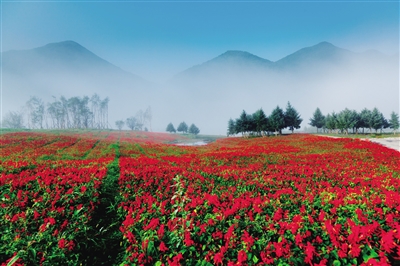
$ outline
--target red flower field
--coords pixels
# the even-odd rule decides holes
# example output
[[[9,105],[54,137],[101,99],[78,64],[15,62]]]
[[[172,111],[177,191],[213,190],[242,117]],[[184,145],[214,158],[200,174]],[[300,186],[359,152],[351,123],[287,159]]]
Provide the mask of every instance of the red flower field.
[[[0,265],[232,265],[392,265],[400,262],[400,153],[376,144],[356,139],[334,139],[310,135],[295,134],[287,136],[256,138],[224,138],[205,146],[193,147],[177,146],[164,143],[174,141],[175,135],[159,133],[127,132],[47,133],[22,132],[2,134],[0,141],[1,156],[0,199]]]

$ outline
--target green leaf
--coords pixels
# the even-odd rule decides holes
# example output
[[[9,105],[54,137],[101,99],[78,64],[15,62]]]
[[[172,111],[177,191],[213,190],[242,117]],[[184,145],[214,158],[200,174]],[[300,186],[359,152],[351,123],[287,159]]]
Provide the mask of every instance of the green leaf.
[[[161,261],[157,261],[155,264],[155,266],[161,266],[162,264],[162,262]]]
[[[19,259],[19,255],[18,254],[14,256],[7,264],[7,266],[11,266],[12,265]]]
[[[147,250],[147,254],[150,255],[154,254],[156,250],[155,251],[154,243],[153,241],[149,241],[148,244]]]
[[[380,256],[372,249],[368,246],[365,246],[362,251],[362,254],[364,262],[366,262],[370,259],[372,258],[376,258]]]
[[[256,258],[258,257],[254,255],[252,259],[252,260],[256,265],[259,260],[260,259]]]
[[[341,262],[338,260],[334,260],[333,265],[336,266],[341,266]]]

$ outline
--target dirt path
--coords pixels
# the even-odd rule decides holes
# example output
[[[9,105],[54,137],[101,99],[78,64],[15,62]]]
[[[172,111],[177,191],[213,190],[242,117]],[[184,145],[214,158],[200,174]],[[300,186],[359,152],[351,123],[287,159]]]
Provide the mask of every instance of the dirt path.
[[[366,140],[377,143],[379,144],[387,147],[398,151],[400,152],[400,138],[398,137],[391,137],[387,138],[376,138],[360,139],[365,141]],[[335,138],[341,138],[341,137],[321,135],[318,136],[321,136]]]
[[[390,148],[393,149],[394,149],[400,152],[400,138],[396,137],[397,138],[393,137],[394,138],[374,138],[368,139],[372,142],[374,142]]]

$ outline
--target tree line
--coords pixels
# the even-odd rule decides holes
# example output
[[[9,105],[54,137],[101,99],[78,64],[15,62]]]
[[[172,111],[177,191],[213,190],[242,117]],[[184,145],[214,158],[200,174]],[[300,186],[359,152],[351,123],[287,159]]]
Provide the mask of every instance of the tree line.
[[[360,128],[364,134],[366,128],[370,134],[374,129],[377,134],[378,130],[383,131],[383,129],[389,128],[393,129],[394,134],[399,128],[399,114],[392,112],[388,121],[381,112],[376,107],[372,110],[365,108],[360,112],[346,108],[338,113],[332,112],[324,116],[318,107],[313,114],[309,124],[317,128],[317,133],[320,128],[325,132],[332,133],[342,133],[349,134],[350,129],[351,131],[356,134],[360,133]]]
[[[131,116],[126,119],[125,121],[123,120],[116,120],[115,124],[119,130],[123,130],[121,129],[126,125],[130,130],[143,131],[152,131],[151,125],[152,117],[152,111],[150,106],[148,106],[148,107],[145,111],[141,110],[138,111],[135,116]]]
[[[2,126],[7,128],[52,129],[104,129],[108,128],[108,108],[109,98],[107,97],[102,100],[98,94],[94,94],[91,98],[87,96],[79,97],[76,96],[69,98],[62,96],[58,99],[53,96],[53,101],[49,103],[45,103],[41,98],[32,95],[20,112],[15,112],[11,111],[6,114],[2,121]]]
[[[273,132],[281,134],[284,128],[289,128],[293,133],[295,129],[299,129],[300,125],[303,120],[295,108],[291,106],[289,101],[285,111],[278,106],[275,108],[268,117],[261,108],[252,114],[248,114],[243,110],[239,118],[235,119],[236,120],[231,119],[228,121],[228,125],[227,136],[232,135],[241,134],[246,137],[251,135],[262,136],[268,135]]]
[[[190,128],[183,120],[178,126],[176,130],[172,123],[169,123],[167,126],[166,131],[172,133],[180,132],[184,133],[188,133],[196,135],[200,133],[200,129],[194,124],[191,124]]]

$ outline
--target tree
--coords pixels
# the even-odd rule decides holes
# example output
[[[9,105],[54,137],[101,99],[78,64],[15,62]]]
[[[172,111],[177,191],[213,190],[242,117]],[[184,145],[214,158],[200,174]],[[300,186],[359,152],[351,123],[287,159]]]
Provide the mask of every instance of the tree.
[[[166,131],[171,133],[175,133],[176,131],[172,123],[169,123],[167,126]]]
[[[382,130],[390,127],[390,124],[381,112],[381,119],[382,123],[381,132],[382,134]]]
[[[194,124],[190,124],[192,125],[189,127],[189,133],[192,134],[197,135],[200,131],[198,127],[197,128]]]
[[[268,119],[271,127],[275,132],[279,132],[279,134],[282,134],[282,129],[285,128],[285,116],[283,111],[278,105],[272,112]]]
[[[136,118],[132,116],[126,119],[126,124],[128,127],[129,128],[132,130],[134,130],[136,127]]]
[[[358,133],[359,127],[360,129],[362,124],[360,113],[356,113],[358,112],[354,110],[352,112],[352,116],[355,121],[355,123],[353,127],[353,133],[359,134]]]
[[[317,128],[317,132],[318,134],[318,129],[323,127],[325,124],[325,117],[322,113],[318,107],[314,113],[313,112],[313,116],[314,117],[310,118],[310,123],[308,124]]]
[[[121,130],[123,128],[124,124],[125,124],[123,120],[119,120],[115,122],[116,125],[119,130]]]
[[[268,119],[263,110],[262,109],[258,109],[253,115],[253,119],[255,126],[255,131],[260,135],[263,133],[261,132],[265,132],[269,129],[267,127],[268,125]]]
[[[392,112],[391,115],[391,117],[389,121],[390,127],[390,128],[394,129],[393,130],[394,135],[395,133],[399,128],[400,124],[399,119],[399,115],[394,112]]]
[[[152,119],[152,113],[151,108],[149,105],[148,107],[145,111],[144,113],[144,117],[145,123],[149,125],[150,131],[152,131],[151,121]]]
[[[141,110],[139,110],[136,114],[135,116],[136,120],[136,126],[137,130],[140,130],[141,131],[144,125],[145,121],[144,112]]]
[[[23,114],[20,112],[15,112],[9,111],[4,117],[2,121],[2,127],[15,129],[19,129],[24,128],[23,123]]]
[[[236,120],[236,132],[238,133],[242,133],[243,136],[245,136],[245,132],[247,132],[249,122],[248,120],[248,116],[244,110],[243,110],[239,118],[237,119]]]
[[[28,110],[28,126],[31,128],[38,128],[43,129],[44,112],[45,110],[44,103],[40,98],[33,96],[32,95],[28,101],[27,100],[26,106]]]
[[[334,111],[332,114],[328,114],[325,119],[325,127],[331,132],[336,129],[337,129],[337,116]]]
[[[381,129],[384,123],[384,121],[382,119],[383,116],[382,115],[376,107],[372,110],[369,124],[370,128],[373,128],[377,132],[378,129]]]
[[[187,133],[188,129],[188,127],[186,123],[185,122],[181,122],[178,127],[177,130],[179,132]]]
[[[292,132],[293,134],[294,129],[299,129],[300,127],[300,125],[303,120],[304,119],[301,119],[299,114],[298,114],[297,110],[290,105],[290,102],[288,102],[284,116],[285,120],[285,127],[288,127]]]
[[[346,108],[346,109],[340,112],[337,117],[337,126],[339,130],[345,131],[346,135],[348,134],[348,129],[354,127],[357,121],[356,122],[356,117],[353,116],[353,112]]]
[[[359,116],[360,122],[359,120],[359,125],[362,129],[363,127],[363,134],[364,132],[364,128],[371,128],[369,129],[373,128],[369,126],[369,120],[370,122],[372,112],[369,110],[365,108],[360,112]]]
[[[231,119],[228,121],[228,125],[227,136],[234,135],[236,134],[236,127],[235,123],[233,119]]]

